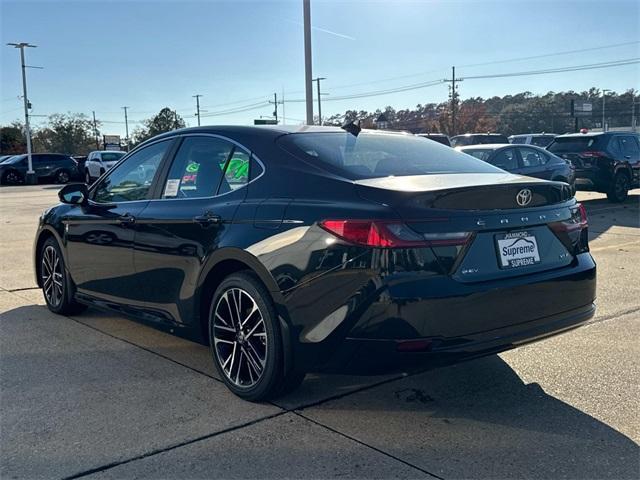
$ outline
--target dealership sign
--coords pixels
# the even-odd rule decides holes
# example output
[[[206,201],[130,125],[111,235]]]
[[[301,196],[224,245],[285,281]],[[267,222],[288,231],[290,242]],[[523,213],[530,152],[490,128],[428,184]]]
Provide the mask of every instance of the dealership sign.
[[[583,117],[592,115],[593,105],[590,101],[576,100],[572,100],[571,107],[571,112],[573,117]]]
[[[104,135],[103,137],[104,149],[107,150],[120,150],[121,146],[120,141],[120,136],[118,135]]]

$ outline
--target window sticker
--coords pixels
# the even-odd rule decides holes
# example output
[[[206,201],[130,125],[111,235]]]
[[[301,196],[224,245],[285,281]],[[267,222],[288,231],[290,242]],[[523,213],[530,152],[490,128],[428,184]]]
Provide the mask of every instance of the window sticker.
[[[168,179],[166,184],[164,193],[164,197],[176,197],[178,193],[178,191],[180,184],[180,179]]]

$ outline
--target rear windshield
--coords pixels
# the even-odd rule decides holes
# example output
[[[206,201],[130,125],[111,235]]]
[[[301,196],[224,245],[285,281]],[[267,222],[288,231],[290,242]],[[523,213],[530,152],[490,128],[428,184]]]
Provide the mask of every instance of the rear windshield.
[[[556,137],[551,145],[547,149],[553,153],[577,153],[598,148],[600,148],[601,140],[602,137],[596,136],[585,136],[583,137]]]
[[[533,136],[531,142],[532,145],[537,146],[543,148],[547,146],[553,141],[554,137],[552,136]]]
[[[118,160],[124,156],[124,152],[120,153],[116,152],[110,152],[108,153],[102,153],[101,156],[102,160],[106,162],[109,162]]]
[[[527,137],[525,136],[516,136],[514,137],[510,137],[510,143],[515,144],[526,144]]]
[[[465,150],[461,150],[466,154],[471,155],[474,157],[487,162],[488,158],[492,155],[493,150],[489,149],[482,149],[468,148],[463,149]]]
[[[475,158],[435,142],[428,142],[417,136],[361,132],[357,137],[349,133],[333,132],[324,133],[299,133],[282,136],[279,142],[282,147],[304,160],[326,170],[352,180],[356,180],[392,176],[401,176],[452,173],[494,173],[502,171]]]
[[[503,135],[493,134],[476,134],[472,135],[464,135],[453,137],[451,140],[451,145],[454,147],[458,146],[462,146],[482,144],[505,144],[509,142],[507,137]]]

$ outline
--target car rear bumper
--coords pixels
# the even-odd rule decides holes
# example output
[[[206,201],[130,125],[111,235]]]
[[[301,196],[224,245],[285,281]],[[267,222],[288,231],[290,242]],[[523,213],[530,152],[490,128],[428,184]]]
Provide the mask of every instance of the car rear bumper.
[[[588,252],[576,256],[571,265],[542,272],[505,279],[465,284],[446,276],[419,277],[411,276],[377,278],[378,287],[368,295],[356,294],[351,296],[341,323],[336,323],[335,315],[329,315],[324,323],[334,322],[332,333],[318,340],[304,328],[297,339],[297,361],[306,368],[335,371],[379,372],[413,364],[421,366],[432,362],[451,361],[498,352],[578,326],[593,316],[596,287],[596,265]],[[321,321],[312,331],[326,330]]]
[[[321,370],[325,371],[356,374],[377,374],[398,371],[407,371],[445,365],[501,352],[562,333],[582,325],[595,315],[595,307],[593,303],[585,306],[525,323],[458,337],[431,337],[409,341],[347,338],[338,352]]]

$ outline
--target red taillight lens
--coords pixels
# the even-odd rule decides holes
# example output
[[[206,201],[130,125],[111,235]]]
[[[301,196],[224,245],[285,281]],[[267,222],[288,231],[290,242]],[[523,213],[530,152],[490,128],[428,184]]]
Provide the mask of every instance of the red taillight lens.
[[[554,231],[561,232],[572,232],[578,230],[582,230],[588,227],[588,222],[586,210],[583,204],[577,204],[575,209],[573,209],[571,218],[565,221],[548,224]]]
[[[469,239],[471,234],[467,232],[456,232],[420,234],[411,229],[402,222],[381,220],[326,220],[320,222],[320,226],[334,235],[351,243],[373,247],[388,248],[399,248],[435,246],[464,245]]]

